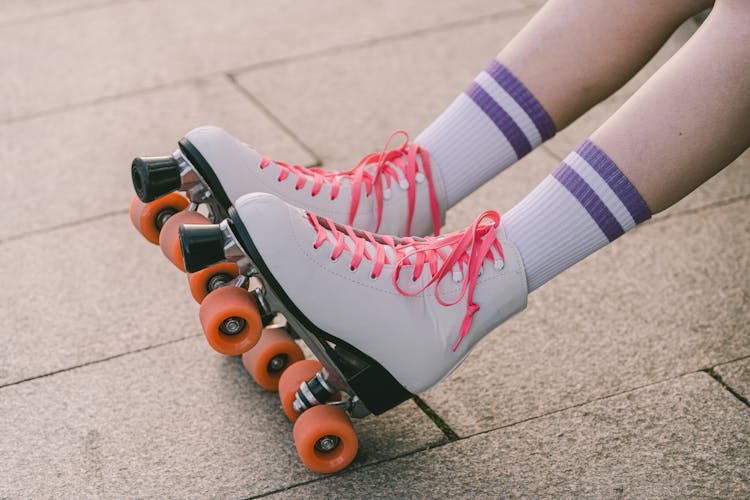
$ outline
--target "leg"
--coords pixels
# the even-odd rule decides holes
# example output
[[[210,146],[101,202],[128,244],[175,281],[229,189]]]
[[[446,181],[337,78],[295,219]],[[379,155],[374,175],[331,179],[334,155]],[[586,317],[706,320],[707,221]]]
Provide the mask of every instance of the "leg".
[[[551,0],[471,84],[415,141],[429,151],[445,185],[447,209],[452,206],[537,146],[621,86],[645,64],[682,21],[711,4],[710,0],[639,0],[622,2],[618,17],[610,16],[614,2],[598,0]]]
[[[591,107],[607,97],[628,81],[658,50],[681,23],[712,4],[712,0],[639,0],[614,3],[606,0],[550,0],[496,58],[524,83],[543,105],[560,131]]]
[[[676,202],[728,164],[750,145],[750,129],[747,125],[747,117],[750,112],[750,57],[747,52],[750,41],[750,5],[737,0],[722,0],[696,35],[667,63],[616,113],[529,195],[505,215],[508,237],[517,244],[524,260],[530,291],[605,245],[650,216]]]
[[[742,0],[719,0],[704,24],[679,52],[591,137],[608,154],[637,188],[654,214],[675,203],[730,163],[750,145],[750,52],[750,4]]]

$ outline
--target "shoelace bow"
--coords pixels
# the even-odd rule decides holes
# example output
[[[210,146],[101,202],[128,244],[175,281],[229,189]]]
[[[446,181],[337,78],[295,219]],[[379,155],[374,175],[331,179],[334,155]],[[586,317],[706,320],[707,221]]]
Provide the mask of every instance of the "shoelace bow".
[[[331,184],[331,200],[336,199],[339,194],[342,180],[346,179],[350,182],[352,193],[348,225],[353,224],[360,202],[362,185],[366,196],[374,195],[376,199],[377,217],[375,232],[379,229],[382,220],[383,204],[394,181],[407,190],[408,214],[406,234],[411,234],[411,224],[415,208],[416,194],[416,184],[425,180],[428,182],[434,234],[440,234],[440,210],[434,187],[429,152],[417,144],[409,143],[409,135],[404,130],[397,130],[390,135],[380,153],[372,153],[362,158],[354,168],[344,171],[327,171],[316,167],[310,168],[299,165],[276,161],[263,157],[259,167],[264,168],[273,163],[282,168],[277,181],[281,182],[292,174],[298,178],[294,189],[301,190],[309,180],[313,181],[311,196],[317,196],[325,184]],[[401,146],[388,150],[390,142],[398,135],[404,136],[404,142]]]
[[[495,211],[485,211],[477,217],[467,229],[437,237],[415,238],[411,237],[399,238],[374,234],[368,231],[356,230],[349,226],[336,224],[331,219],[320,217],[308,212],[308,219],[318,235],[313,246],[317,250],[326,241],[333,245],[330,258],[335,261],[346,251],[352,255],[350,269],[354,272],[365,259],[374,263],[370,278],[375,279],[381,275],[386,264],[393,264],[392,284],[403,296],[416,296],[434,284],[436,301],[445,307],[455,305],[467,295],[467,309],[459,331],[459,337],[453,348],[454,352],[469,330],[475,313],[481,308],[473,300],[474,289],[485,259],[491,261],[495,269],[502,269],[504,262],[504,252],[495,232],[500,223],[500,215]],[[407,266],[412,266],[412,280],[416,281],[427,267],[432,278],[416,291],[404,291],[398,283],[401,272]],[[463,281],[460,295],[452,302],[446,302],[440,297],[439,284],[450,272],[455,281]]]

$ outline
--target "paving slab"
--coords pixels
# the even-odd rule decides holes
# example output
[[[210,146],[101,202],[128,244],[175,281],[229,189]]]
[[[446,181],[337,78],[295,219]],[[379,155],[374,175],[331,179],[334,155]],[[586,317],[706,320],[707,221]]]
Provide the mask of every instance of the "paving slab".
[[[366,153],[381,150],[389,134],[396,129],[404,129],[414,136],[421,130],[465,88],[467,84],[521,28],[535,11],[529,9],[517,14],[450,29],[312,57],[306,60],[243,72],[237,75],[237,81],[262,102],[320,156],[328,168],[351,167]]]
[[[0,386],[189,336],[202,335],[198,317],[198,307],[189,294],[186,277],[167,261],[157,247],[145,241],[131,226],[127,214],[120,214],[0,244],[0,273],[3,285],[0,289],[0,315],[4,319],[0,331]]]
[[[528,309],[494,330],[451,376],[423,396],[429,405],[461,436],[478,433],[613,394],[750,355],[747,326],[750,322],[750,303],[746,300],[750,290],[750,201],[746,200],[643,225],[531,293]]]
[[[0,435],[0,498],[241,498],[315,479],[317,475],[308,471],[298,460],[292,438],[292,426],[282,412],[277,395],[257,387],[237,359],[209,353],[203,339],[194,338],[0,389],[0,409],[3,431]],[[363,449],[352,466],[357,467],[442,443],[444,436],[410,400],[382,418],[371,417],[354,423]]]
[[[222,126],[247,142],[261,144],[266,154],[282,156],[304,164],[312,164],[313,158],[278,127],[225,78],[216,77],[41,117],[0,125],[0,184],[14,188],[5,192],[0,203],[4,219],[0,227],[0,241],[12,236],[128,209],[133,190],[130,178],[130,163],[135,155],[156,156],[170,154],[176,149],[178,140],[189,130],[199,125],[214,124]]]
[[[441,447],[295,488],[269,498],[347,498],[356,484],[356,496],[364,498],[503,498],[507,497],[588,498],[742,498],[750,495],[750,472],[747,467],[750,444],[750,410],[724,391],[707,374],[690,375],[499,430],[451,443]]]
[[[746,401],[750,400],[750,358],[740,360],[715,367],[714,370],[721,378],[726,385],[742,397],[744,397]]]
[[[6,96],[0,104],[0,120],[12,119],[80,103],[203,76],[268,61],[420,30],[506,12],[526,5],[519,0],[497,3],[480,0],[464,0],[460,2],[435,2],[421,0],[405,4],[396,0],[382,0],[377,4],[328,0],[301,3],[290,0],[276,2],[229,0],[198,0],[190,2],[175,0],[117,3],[103,8],[77,11],[67,15],[40,19],[36,22],[7,26],[0,29],[0,62],[5,76],[0,83],[0,94]]]

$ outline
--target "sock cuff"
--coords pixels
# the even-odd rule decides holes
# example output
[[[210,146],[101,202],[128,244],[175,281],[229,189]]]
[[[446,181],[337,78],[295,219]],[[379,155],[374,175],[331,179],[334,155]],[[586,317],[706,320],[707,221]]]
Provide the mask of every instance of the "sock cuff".
[[[543,141],[547,140],[554,136],[556,132],[556,128],[551,118],[541,104],[526,87],[506,66],[494,59],[492,59],[484,71],[488,74],[509,94],[528,115],[536,127]]]
[[[638,224],[650,218],[650,212],[645,202],[632,184],[609,157],[591,141],[587,139],[565,158],[562,163],[549,175],[571,194],[586,211],[610,242],[614,240]]]
[[[590,139],[586,139],[576,148],[575,153],[588,163],[599,175],[603,180],[617,195],[632,217],[637,225],[651,217],[650,210],[640,194],[635,187],[627,178],[608,155],[598,147]]]

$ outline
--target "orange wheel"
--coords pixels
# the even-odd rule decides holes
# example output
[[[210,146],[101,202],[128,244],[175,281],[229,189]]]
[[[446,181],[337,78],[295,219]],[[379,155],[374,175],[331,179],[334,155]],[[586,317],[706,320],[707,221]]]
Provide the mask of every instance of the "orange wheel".
[[[190,210],[177,213],[167,219],[160,232],[158,238],[159,245],[164,255],[177,267],[185,273],[185,267],[181,250],[179,236],[179,229],[182,224],[210,224],[210,222],[203,214]]]
[[[343,409],[328,405],[318,405],[307,410],[300,415],[295,424],[293,432],[296,448],[302,462],[311,470],[318,473],[326,474],[341,471],[353,461],[358,449],[358,440],[351,422],[346,413]]]
[[[322,364],[317,360],[311,359],[297,362],[288,367],[281,375],[278,386],[279,395],[284,412],[291,421],[295,421],[299,416],[293,407],[296,392],[302,382],[311,379],[318,371],[322,370]]]
[[[138,226],[141,232],[147,240],[155,244],[159,244],[159,234],[164,224],[172,215],[183,210],[189,205],[189,201],[179,193],[173,192],[144,205],[140,211],[138,220],[139,224]],[[133,205],[131,202],[131,209]]]
[[[243,365],[259,385],[268,391],[277,391],[279,384],[279,380],[284,371],[291,365],[304,359],[304,353],[298,345],[287,332],[280,328],[264,329],[257,345],[242,355]]]
[[[218,289],[209,294],[203,301],[200,308],[199,317],[207,340],[213,349],[220,353],[227,355],[239,355],[251,349],[258,342],[263,326],[258,308],[254,298],[250,293],[242,288],[227,286]]]
[[[137,196],[133,196],[130,204],[129,213],[130,219],[132,224],[139,233],[141,233],[140,222],[140,218],[142,210],[145,205]]]
[[[217,264],[210,266],[195,273],[188,274],[189,287],[192,295],[196,301],[200,304],[208,294],[223,284],[235,278],[240,274],[236,264],[228,262],[222,262]]]

